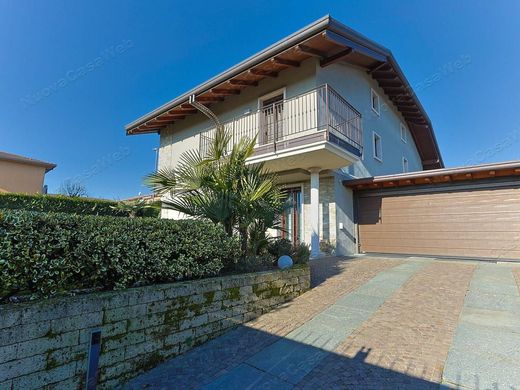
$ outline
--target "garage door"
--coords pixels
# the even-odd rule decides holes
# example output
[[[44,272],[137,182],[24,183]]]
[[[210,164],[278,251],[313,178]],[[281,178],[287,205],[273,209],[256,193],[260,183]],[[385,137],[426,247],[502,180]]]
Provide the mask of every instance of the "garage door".
[[[393,193],[363,193],[358,196],[358,232],[361,252],[416,254],[440,256],[451,256],[511,259],[520,259],[520,187],[512,187],[491,189],[453,190],[439,192]]]

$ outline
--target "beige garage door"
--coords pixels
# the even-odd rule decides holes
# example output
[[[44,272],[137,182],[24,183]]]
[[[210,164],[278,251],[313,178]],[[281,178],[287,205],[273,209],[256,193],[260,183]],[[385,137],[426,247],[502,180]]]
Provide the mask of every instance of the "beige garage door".
[[[414,254],[511,259],[520,259],[520,187],[491,189],[453,190],[448,192],[402,193],[397,195],[366,193],[358,196],[358,219],[360,251],[367,252]]]

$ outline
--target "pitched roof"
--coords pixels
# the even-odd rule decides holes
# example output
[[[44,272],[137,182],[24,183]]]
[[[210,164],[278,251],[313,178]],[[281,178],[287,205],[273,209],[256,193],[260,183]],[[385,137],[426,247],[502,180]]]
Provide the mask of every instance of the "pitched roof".
[[[319,58],[322,67],[341,61],[364,68],[377,82],[405,119],[419,151],[424,169],[442,168],[444,165],[431,122],[408,81],[389,50],[327,15],[265,49],[134,121],[125,127],[127,135],[156,132],[176,121],[184,119],[188,115],[197,113],[196,109],[188,103],[191,96],[207,106],[223,100],[228,96],[240,94],[242,89],[258,85],[259,80],[269,77],[276,77],[280,71],[297,66],[304,60],[313,57]]]
[[[53,169],[58,165],[46,162],[10,153],[0,151],[0,160],[14,162],[31,165],[44,167],[47,173],[48,172]]]

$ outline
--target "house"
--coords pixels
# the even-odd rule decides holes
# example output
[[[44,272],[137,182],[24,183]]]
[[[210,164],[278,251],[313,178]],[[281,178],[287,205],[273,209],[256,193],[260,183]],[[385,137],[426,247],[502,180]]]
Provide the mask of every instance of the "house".
[[[419,224],[399,225],[405,219],[397,219],[390,223],[381,224],[382,214],[400,213],[402,205],[411,204],[411,198],[402,199],[397,206],[386,208],[387,196],[381,193],[389,188],[395,190],[388,198],[414,187],[409,196],[415,196],[416,185],[425,184],[421,191],[432,191],[436,183],[450,186],[461,173],[469,181],[482,179],[468,171],[446,172],[431,121],[390,51],[330,17],[325,16],[149,113],[126,126],[128,135],[160,133],[159,168],[174,167],[183,152],[198,148],[203,154],[215,132],[215,125],[190,103],[194,99],[212,110],[236,140],[242,137],[257,137],[257,146],[250,162],[264,162],[269,169],[276,172],[288,190],[292,207],[283,217],[284,235],[294,242],[303,241],[310,244],[313,257],[320,254],[319,243],[325,241],[335,246],[337,254],[344,255],[362,252],[383,252],[434,255],[451,255],[435,249],[453,239],[453,234],[444,232],[445,228],[463,229],[469,250],[456,251],[452,255],[474,256],[477,252],[470,250],[486,232],[475,233],[470,221],[466,226],[437,224],[441,234],[430,242],[419,237],[428,235],[429,220],[425,219],[419,235],[414,233]],[[482,168],[488,172],[520,173],[509,166],[502,171],[500,167]],[[512,227],[519,231],[520,211],[516,202],[518,213]],[[162,210],[163,217],[179,218],[173,211]],[[420,209],[427,209],[431,199],[420,199]],[[407,218],[414,218],[415,209],[411,208],[406,213]],[[520,250],[508,251],[507,257],[520,255]],[[499,252],[494,249],[481,253],[492,256]],[[383,241],[378,244],[381,231],[387,232]],[[405,238],[407,245],[395,244]],[[449,212],[436,219],[449,218]],[[512,190],[515,197],[519,190]],[[493,201],[493,193],[487,197]],[[430,175],[421,172],[435,172]],[[451,243],[448,248],[457,247]]]
[[[44,184],[44,180],[45,174],[55,168],[57,164],[54,164],[14,154],[0,151],[0,192],[27,193],[31,194],[40,193],[45,193]]]

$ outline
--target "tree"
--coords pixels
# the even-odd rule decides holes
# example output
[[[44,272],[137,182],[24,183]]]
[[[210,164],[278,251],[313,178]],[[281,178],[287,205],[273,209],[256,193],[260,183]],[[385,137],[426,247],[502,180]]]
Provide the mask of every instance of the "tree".
[[[183,153],[176,168],[160,170],[147,176],[145,181],[158,195],[169,195],[163,202],[164,206],[196,218],[208,219],[223,226],[229,237],[238,232],[243,258],[248,254],[248,241],[251,233],[255,232],[254,236],[258,236],[259,229],[263,230],[264,238],[266,229],[278,227],[278,221],[285,204],[285,193],[277,182],[277,176],[267,171],[263,163],[246,164],[246,160],[253,155],[256,139],[243,138],[237,143],[231,146],[231,137],[222,127],[218,127],[207,155],[202,155],[197,149]]]
[[[82,183],[78,182],[74,182],[69,179],[70,180],[65,180],[61,185],[59,189],[59,193],[67,196],[74,197],[85,197],[87,196],[87,192],[86,188]]]

